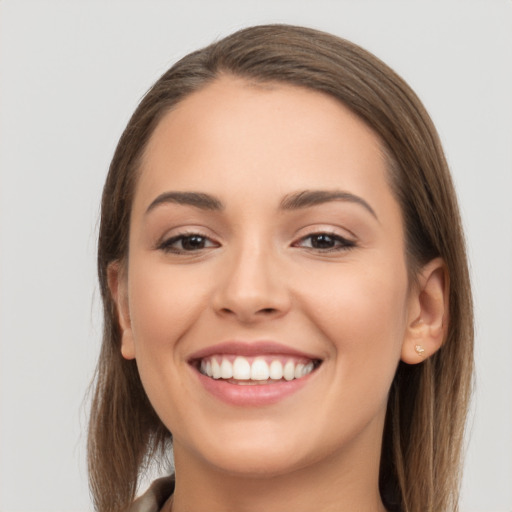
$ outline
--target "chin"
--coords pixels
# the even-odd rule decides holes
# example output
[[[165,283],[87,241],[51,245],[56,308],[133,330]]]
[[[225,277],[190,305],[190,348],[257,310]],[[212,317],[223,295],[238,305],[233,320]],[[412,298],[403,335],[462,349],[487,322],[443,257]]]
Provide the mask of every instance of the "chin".
[[[235,477],[262,479],[271,478],[286,474],[292,473],[308,465],[307,461],[292,459],[291,454],[271,453],[265,453],[253,451],[249,453],[224,454],[222,457],[217,457],[211,460],[210,464],[220,471]]]
[[[196,456],[204,461],[209,467],[226,474],[246,478],[270,478],[292,473],[314,464],[334,451],[334,446],[324,446],[322,450],[314,443],[308,442],[308,435],[303,432],[296,432],[294,436],[288,429],[270,429],[268,425],[254,425],[250,426],[246,424],[233,431],[224,433],[208,440],[206,433],[202,438],[202,443],[196,445]]]

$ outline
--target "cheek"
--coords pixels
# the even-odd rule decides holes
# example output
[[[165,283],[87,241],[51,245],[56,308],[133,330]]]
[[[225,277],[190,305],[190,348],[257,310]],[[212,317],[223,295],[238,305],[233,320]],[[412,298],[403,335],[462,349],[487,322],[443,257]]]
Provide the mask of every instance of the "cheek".
[[[366,268],[356,265],[330,272],[325,277],[326,286],[321,286],[322,281],[317,273],[311,283],[304,283],[304,288],[309,289],[308,295],[303,294],[303,299],[312,305],[317,304],[316,311],[324,317],[326,324],[342,331],[353,330],[353,335],[359,338],[361,333],[374,329],[387,331],[394,326],[403,329],[405,323],[407,296],[407,281],[405,272],[398,264],[389,267],[388,271],[383,271],[381,267],[375,270],[371,267]]]
[[[350,439],[371,424],[380,424],[384,419],[390,389],[400,357],[401,347],[405,335],[407,312],[407,276],[404,265],[402,269],[399,263],[384,265],[361,265],[347,262],[345,266],[331,267],[324,276],[317,271],[314,278],[303,277],[299,287],[304,291],[300,297],[301,308],[308,323],[304,327],[304,331],[321,332],[327,355],[323,373],[325,393],[321,402],[317,404],[316,418],[321,428],[317,431],[328,440]]]
[[[334,349],[336,364],[341,370],[338,374],[345,379],[364,387],[378,378],[390,383],[395,372],[406,330],[407,310],[407,277],[405,265],[395,264],[384,266],[367,266],[351,265],[330,273],[325,279],[326,287],[318,286],[322,281],[317,278],[314,282],[304,284],[304,289],[310,290],[308,294],[303,294],[302,299],[310,317],[321,329],[325,337]]]
[[[167,265],[151,261],[150,257],[143,261],[133,257],[131,261],[133,265],[129,277],[130,317],[137,366],[143,386],[151,403],[164,423],[169,429],[171,425],[179,430],[179,425],[184,421],[176,411],[184,411],[193,398],[180,377],[180,370],[187,364],[182,355],[181,341],[196,324],[204,308],[204,298],[205,292],[200,279],[192,279],[183,271],[177,272]]]
[[[129,276],[129,289],[131,324],[138,359],[146,354],[153,353],[154,357],[158,357],[163,350],[173,351],[184,333],[193,325],[200,311],[204,309],[205,289],[199,276],[191,278],[186,271],[176,272],[171,266],[148,260],[138,262],[134,257],[133,270]]]

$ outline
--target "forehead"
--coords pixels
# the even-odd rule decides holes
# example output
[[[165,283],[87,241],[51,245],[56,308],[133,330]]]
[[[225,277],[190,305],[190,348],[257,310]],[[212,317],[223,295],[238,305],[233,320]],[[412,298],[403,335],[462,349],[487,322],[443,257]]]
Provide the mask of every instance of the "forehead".
[[[201,189],[219,196],[233,194],[269,195],[269,187],[276,196],[292,189],[317,188],[343,188],[355,193],[371,196],[381,188],[388,192],[386,165],[379,138],[369,127],[338,100],[321,92],[282,83],[254,84],[239,78],[224,76],[186,98],[163,117],[150,139],[143,158],[136,202],[142,194],[145,203],[164,189],[189,190]]]

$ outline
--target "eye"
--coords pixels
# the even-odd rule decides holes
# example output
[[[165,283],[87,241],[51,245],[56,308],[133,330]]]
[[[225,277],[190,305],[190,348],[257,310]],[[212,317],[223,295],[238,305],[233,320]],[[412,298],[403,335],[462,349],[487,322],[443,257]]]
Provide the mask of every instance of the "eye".
[[[180,234],[165,240],[160,243],[158,247],[161,251],[172,253],[178,253],[195,252],[214,247],[218,247],[218,244],[207,237],[196,233],[192,233],[188,234]]]
[[[324,232],[320,232],[318,233],[314,233],[302,238],[294,245],[296,246],[308,248],[324,252],[347,250],[356,246],[355,242],[347,239],[336,234]]]

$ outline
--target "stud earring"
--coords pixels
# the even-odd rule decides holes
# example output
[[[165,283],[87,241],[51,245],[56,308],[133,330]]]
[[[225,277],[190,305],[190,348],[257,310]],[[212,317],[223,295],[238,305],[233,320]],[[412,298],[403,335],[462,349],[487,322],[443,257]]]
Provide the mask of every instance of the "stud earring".
[[[424,355],[425,349],[420,345],[415,345],[415,350],[420,357],[423,357]]]

